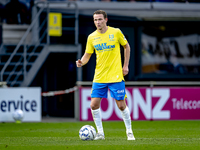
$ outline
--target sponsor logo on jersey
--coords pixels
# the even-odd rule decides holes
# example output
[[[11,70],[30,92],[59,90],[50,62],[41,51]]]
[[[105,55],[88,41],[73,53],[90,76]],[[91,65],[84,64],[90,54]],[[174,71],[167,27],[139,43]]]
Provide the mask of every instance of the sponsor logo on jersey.
[[[96,38],[93,39],[95,40],[100,39],[100,37],[96,37]]]
[[[94,45],[94,46],[97,51],[104,50],[111,50],[116,47],[114,46],[116,45],[107,45],[107,43],[102,43],[100,44]]]

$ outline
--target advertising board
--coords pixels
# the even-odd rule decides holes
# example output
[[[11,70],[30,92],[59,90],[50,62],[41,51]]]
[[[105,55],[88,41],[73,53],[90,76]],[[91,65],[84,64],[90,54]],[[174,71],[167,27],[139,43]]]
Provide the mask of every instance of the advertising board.
[[[37,87],[33,88],[0,88],[0,122],[14,122],[12,115],[15,110],[20,109],[23,111],[24,115],[23,122],[40,122],[41,120],[41,88]]]
[[[200,119],[200,88],[182,87],[171,87],[173,88],[165,87],[147,88],[141,87],[143,88],[128,87],[126,90],[127,97],[126,102],[131,114],[131,119],[134,120],[195,120]],[[103,98],[101,104],[101,112],[103,120],[122,120],[121,113],[116,104],[114,99],[111,96],[109,91],[108,93],[108,98]],[[93,121],[92,116],[90,108],[91,94],[91,87],[83,87],[79,89],[80,95],[80,121]]]

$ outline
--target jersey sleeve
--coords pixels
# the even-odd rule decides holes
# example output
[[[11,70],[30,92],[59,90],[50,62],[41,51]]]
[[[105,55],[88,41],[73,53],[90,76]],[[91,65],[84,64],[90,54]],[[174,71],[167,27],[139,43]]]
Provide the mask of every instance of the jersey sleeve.
[[[119,43],[123,46],[127,44],[127,40],[124,35],[120,29],[118,29]]]
[[[86,51],[84,52],[89,53],[93,53],[94,52],[94,48],[92,44],[92,41],[90,36],[88,36],[86,47]]]

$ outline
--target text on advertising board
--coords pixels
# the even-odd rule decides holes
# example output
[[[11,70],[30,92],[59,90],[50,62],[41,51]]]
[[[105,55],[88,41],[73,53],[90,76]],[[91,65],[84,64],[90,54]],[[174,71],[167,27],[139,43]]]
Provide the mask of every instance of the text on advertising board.
[[[198,93],[200,92],[200,88],[126,88],[127,99],[126,101],[130,111],[132,120],[152,120],[150,119],[157,120],[164,120],[193,119],[200,119],[200,115],[196,115],[200,112],[200,97]],[[115,100],[111,97],[108,91],[108,99],[102,99],[101,107],[102,119],[105,120],[121,120],[121,114],[116,105]],[[80,120],[84,120],[91,121],[92,117],[90,109],[90,103],[91,97],[90,99],[91,89],[89,88],[81,88],[80,91]]]

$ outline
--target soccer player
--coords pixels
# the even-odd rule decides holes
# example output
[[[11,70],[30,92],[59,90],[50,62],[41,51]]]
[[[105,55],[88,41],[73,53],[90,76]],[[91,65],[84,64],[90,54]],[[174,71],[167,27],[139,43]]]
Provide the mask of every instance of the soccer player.
[[[126,105],[125,100],[126,96],[125,89],[124,76],[128,74],[129,70],[128,66],[130,57],[130,48],[129,44],[120,29],[107,26],[107,22],[108,20],[106,12],[102,10],[96,10],[93,15],[94,23],[97,29],[97,30],[92,33],[88,36],[86,48],[85,52],[81,59],[77,60],[76,63],[77,67],[81,67],[86,64],[89,60],[95,49],[96,57],[96,64],[95,73],[93,81],[91,96],[91,110],[96,127],[98,132],[96,135],[95,140],[104,140],[105,138],[102,122],[100,109],[100,105],[102,98],[107,98],[108,89],[110,89],[111,95],[115,100],[117,105],[121,112],[126,128],[127,140],[136,140],[133,134],[132,129],[130,114],[129,108]],[[120,48],[120,43],[124,48],[124,63],[122,68]]]

